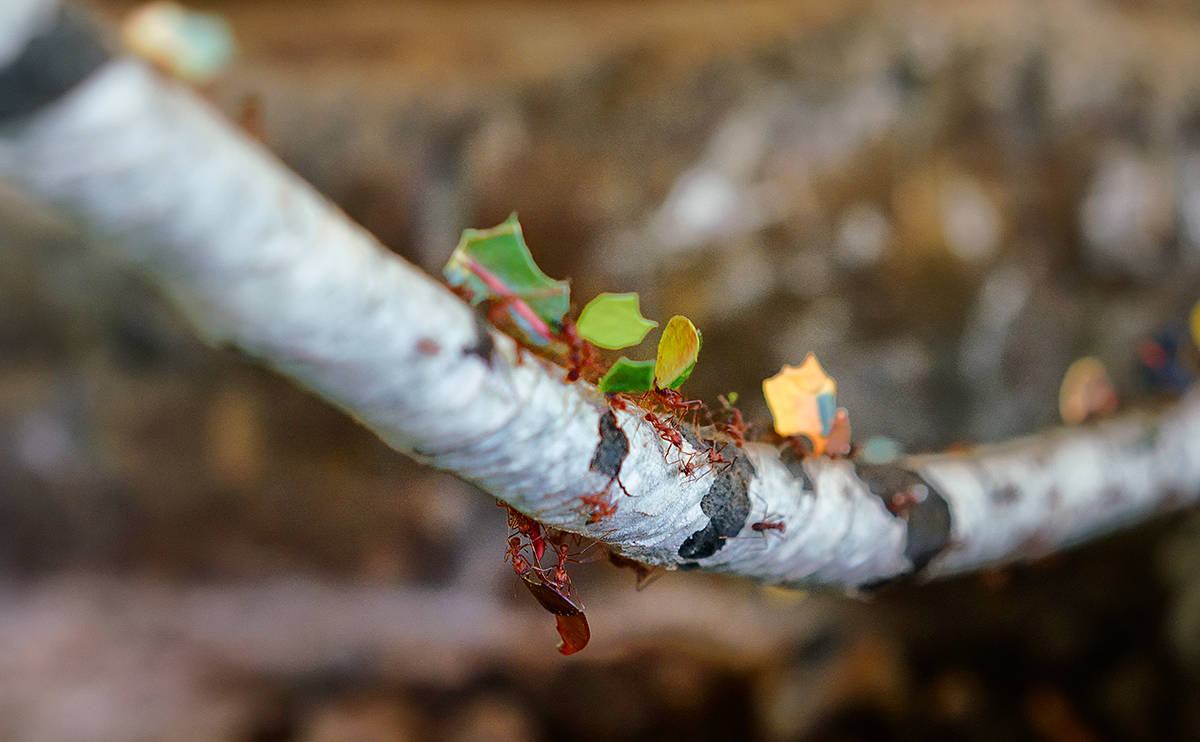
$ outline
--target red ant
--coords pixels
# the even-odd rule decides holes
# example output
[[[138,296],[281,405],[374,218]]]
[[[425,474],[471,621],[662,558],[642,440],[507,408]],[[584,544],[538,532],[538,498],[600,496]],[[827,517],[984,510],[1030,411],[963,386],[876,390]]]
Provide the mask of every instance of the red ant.
[[[582,607],[568,595],[574,590],[565,569],[565,563],[570,558],[565,544],[560,546],[558,565],[551,570],[552,576],[547,582],[545,570],[532,566],[521,553],[523,548],[519,535],[508,538],[508,548],[506,552],[506,561],[511,559],[514,571],[541,606],[555,616],[557,630],[561,639],[557,649],[561,654],[568,655],[579,651],[586,647],[590,637],[590,630]]]
[[[724,395],[719,395],[718,399],[721,403],[724,409],[729,415],[730,419],[720,426],[724,433],[739,447],[744,447],[745,443],[745,435],[747,430],[747,426],[739,409],[733,406]]]
[[[568,544],[559,542],[556,546],[557,563],[554,567],[544,568],[539,568],[538,572],[544,576],[549,572],[550,585],[567,594],[575,592],[566,568],[568,562],[582,563],[579,557],[600,542],[594,541],[588,546],[573,554],[570,553]]]
[[[759,521],[750,524],[751,529],[755,532],[761,534],[764,538],[768,532],[775,532],[782,537],[786,530],[786,524],[780,516],[772,514],[767,514]],[[763,502],[765,507],[767,503],[760,497],[756,496],[755,499]]]
[[[697,415],[702,411],[708,414],[707,406],[700,399],[689,400],[677,391],[673,389],[665,389],[656,387],[646,394],[653,394],[659,403],[669,411],[676,413],[683,417],[688,414]],[[691,421],[696,424],[695,420]]]
[[[617,504],[611,501],[607,496],[607,492],[602,491],[593,494],[584,496],[580,498],[584,504],[589,509],[588,516],[588,523],[591,524],[599,523],[603,518],[608,517],[616,513],[617,509]]]
[[[615,410],[624,411],[628,411],[628,406],[624,398],[617,394],[607,394],[607,400],[610,407]]]
[[[786,529],[786,524],[779,519],[769,516],[769,519],[751,524],[752,530],[764,534],[768,531],[775,531],[782,535]]]
[[[569,553],[569,548],[567,544],[563,543],[556,546],[557,556],[557,564],[552,568],[545,570],[539,570],[544,577],[547,571],[551,572],[550,580],[550,584],[557,588],[565,594],[570,594],[574,590],[569,576],[566,570],[566,565],[568,561],[579,561],[576,559],[572,559]]]
[[[507,540],[508,546],[504,560],[512,562],[514,572],[519,576],[525,577],[530,574],[533,567],[523,555],[522,552],[524,548],[518,536],[512,536]]]
[[[596,361],[592,345],[580,336],[574,322],[568,319],[563,318],[558,338],[568,346],[568,352],[569,368],[566,380],[573,382],[581,378],[585,370],[595,367]]]
[[[652,425],[664,441],[681,449],[683,445],[683,439],[680,433],[668,424],[652,413],[648,412],[644,414],[644,419]]]
[[[497,505],[507,507],[507,523],[508,527],[529,539],[537,562],[539,563],[547,546],[539,523],[531,518],[502,503],[498,500]]]
[[[725,458],[716,448],[709,446],[706,452],[706,463],[713,467],[719,465],[723,465],[721,471],[724,471],[734,464],[733,460]]]
[[[686,461],[681,461],[679,468],[679,472],[690,478],[697,473],[698,467],[694,465],[691,458]]]
[[[687,400],[677,390],[669,388],[661,388],[655,387],[653,392],[667,408],[674,410],[685,411],[701,408],[705,406],[702,400]]]
[[[681,461],[679,466],[681,473],[690,477],[706,464],[715,469],[719,465],[725,465],[719,470],[724,471],[733,465],[734,461],[726,458],[715,448],[709,445],[702,452],[698,451],[691,454],[686,461]],[[694,461],[699,457],[704,458],[698,466]]]

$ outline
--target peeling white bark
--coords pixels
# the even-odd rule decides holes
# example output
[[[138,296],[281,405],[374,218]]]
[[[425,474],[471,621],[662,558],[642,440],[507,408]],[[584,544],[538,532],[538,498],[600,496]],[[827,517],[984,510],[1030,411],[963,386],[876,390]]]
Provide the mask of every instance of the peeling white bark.
[[[565,382],[563,369],[518,352],[512,340],[483,328],[471,310],[446,289],[393,254],[195,97],[131,61],[115,61],[37,115],[0,129],[0,174],[74,218],[114,256],[146,272],[211,342],[234,344],[347,411],[396,449],[464,478],[554,528],[600,537],[620,553],[647,563],[727,572],[770,583],[855,588],[907,574],[944,575],[1059,548],[1194,500],[1200,487],[1200,399],[1194,394],[1161,418],[1141,416],[960,455],[920,457],[867,472],[847,460],[784,461],[773,447],[750,443],[734,468],[685,478],[669,461],[677,458],[635,408],[615,414],[630,447],[619,475],[631,498],[590,465],[600,443],[599,420],[610,408],[591,385]],[[581,498],[607,488],[619,506],[616,514],[590,525]],[[920,502],[894,516],[883,503],[906,495]],[[751,524],[769,519],[786,524],[786,532],[755,533]]]

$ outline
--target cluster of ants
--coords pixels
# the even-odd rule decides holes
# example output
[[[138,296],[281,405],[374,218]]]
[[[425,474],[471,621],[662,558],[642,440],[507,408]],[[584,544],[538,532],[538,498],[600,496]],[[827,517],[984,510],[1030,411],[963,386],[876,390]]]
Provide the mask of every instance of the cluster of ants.
[[[722,404],[722,419],[717,420],[702,400],[686,398],[675,390],[655,387],[634,399],[639,406],[648,409],[641,418],[651,425],[668,447],[663,459],[689,478],[698,476],[706,465],[720,474],[733,465],[735,461],[723,455],[727,442],[718,447],[708,440],[689,454],[684,452],[684,438],[674,417],[699,427],[701,419],[724,435],[736,447],[744,447],[747,427],[740,411],[723,396],[718,397]],[[498,296],[491,303],[487,318],[497,327],[511,323],[511,311],[522,317],[532,330],[546,341],[557,340],[565,350],[561,356],[567,367],[566,381],[572,382],[584,379],[594,383],[603,375],[603,368],[593,346],[582,337],[573,321],[565,317],[552,328],[535,315],[524,301],[510,292],[501,281],[472,259],[468,266]],[[618,476],[614,475],[604,490],[581,497],[582,508],[589,524],[595,524],[616,513],[617,503],[610,498],[608,491],[614,481],[626,496],[630,494]],[[613,410],[627,411],[626,397],[618,393],[606,395]],[[528,567],[528,562],[512,549],[510,537],[510,553],[515,567]],[[530,541],[538,562],[545,547],[540,537]],[[564,565],[559,571],[565,580],[566,573]],[[672,449],[677,453],[674,461],[670,458]],[[518,341],[520,349],[519,333],[511,333]]]
[[[510,534],[507,541],[505,560],[511,562],[514,571],[542,607],[555,616],[557,629],[561,639],[558,649],[561,654],[568,655],[583,650],[590,638],[590,629],[582,607],[575,597],[575,590],[566,568],[568,561],[578,561],[585,549],[573,554],[563,535],[545,530],[538,522],[497,500],[497,505],[506,507]],[[550,566],[542,566],[541,562],[549,544],[556,556]],[[527,552],[532,553],[532,560],[527,556]]]
[[[612,410],[628,411],[628,398],[645,410],[641,420],[651,425],[666,446],[664,460],[688,478],[700,476],[706,466],[714,473],[726,472],[736,461],[722,454],[730,443],[739,448],[745,445],[747,427],[740,412],[724,397],[719,397],[723,409],[718,420],[700,399],[688,399],[675,390],[655,387],[635,399],[616,394],[606,395]],[[572,560],[577,562],[585,549],[572,554],[562,534],[545,530],[539,522],[505,505],[509,530],[505,559],[541,605],[556,617],[563,655],[580,651],[587,643],[591,634],[565,565]],[[515,323],[545,344],[542,348],[529,347],[519,339],[523,333],[508,333],[517,340],[517,363],[521,363],[523,349],[543,355],[548,345],[567,367],[565,380],[572,383],[581,379],[596,383],[604,373],[594,347],[581,336],[574,322],[567,318],[549,324],[499,278],[471,256],[462,259],[467,269],[486,285],[492,295],[487,318],[498,328]],[[626,496],[631,495],[619,479],[619,465],[604,490],[580,497],[581,507],[588,524],[596,524],[617,513],[617,503],[609,495],[614,481]],[[692,452],[686,452],[679,423],[686,422],[699,429],[701,420],[726,438],[719,448],[710,438],[696,443]],[[649,579],[651,568],[610,554],[617,566],[631,566],[637,571],[640,589]],[[770,531],[782,534],[786,526],[777,519],[768,518],[750,525],[760,535]],[[470,291],[461,285],[451,288],[468,300],[472,298]],[[541,564],[549,545],[555,554],[546,567]]]
[[[497,505],[507,507],[507,523],[510,530],[507,546],[505,561],[511,561],[515,573],[525,579],[533,579],[559,593],[568,601],[574,592],[566,567],[567,561],[579,561],[570,554],[568,543],[560,541],[560,536],[543,530],[540,523],[497,500]],[[548,545],[552,545],[558,562],[552,567],[540,566]],[[526,548],[533,553],[532,562],[525,556]]]
[[[724,443],[718,448],[709,440],[688,454],[684,449],[684,437],[672,415],[677,414],[683,420],[698,428],[701,414],[710,426],[724,433],[735,446],[744,446],[747,427],[740,412],[720,396],[725,412],[724,419],[717,421],[702,400],[688,400],[675,390],[655,388],[634,399],[641,408],[657,408],[660,412],[646,411],[641,418],[651,426],[666,445],[664,460],[689,478],[698,476],[706,465],[717,474],[725,471],[736,462],[722,454],[728,443]],[[583,510],[589,524],[596,524],[615,513],[618,505],[608,494],[614,482],[626,496],[631,496],[621,481],[617,472],[603,490],[581,497]],[[622,394],[609,394],[606,399],[613,410],[628,411],[629,405]],[[676,454],[674,459],[670,458],[673,450]]]

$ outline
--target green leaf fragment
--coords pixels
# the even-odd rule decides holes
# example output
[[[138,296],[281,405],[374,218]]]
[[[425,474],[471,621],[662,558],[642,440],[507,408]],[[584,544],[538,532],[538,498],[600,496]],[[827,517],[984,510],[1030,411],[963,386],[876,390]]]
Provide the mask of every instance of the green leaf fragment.
[[[701,333],[688,318],[677,315],[669,320],[660,338],[653,382],[658,388],[671,389],[677,388],[684,383],[694,368],[702,342]]]
[[[647,391],[653,387],[654,379],[655,361],[634,361],[622,356],[609,370],[599,382],[598,387],[601,392],[608,393],[624,392],[629,393]]]
[[[505,299],[504,291],[524,301],[539,316],[548,322],[559,322],[569,309],[569,282],[552,279],[538,268],[524,240],[517,216],[514,212],[505,222],[488,230],[466,229],[443,271],[450,285],[466,287],[472,294],[471,303],[476,304],[485,299]],[[472,268],[474,263],[480,266],[492,277],[499,280],[501,286],[491,285]]]
[[[659,324],[643,317],[640,312],[638,293],[605,293],[598,295],[583,308],[576,326],[582,337],[597,346],[609,349],[619,349],[639,344],[650,330]]]

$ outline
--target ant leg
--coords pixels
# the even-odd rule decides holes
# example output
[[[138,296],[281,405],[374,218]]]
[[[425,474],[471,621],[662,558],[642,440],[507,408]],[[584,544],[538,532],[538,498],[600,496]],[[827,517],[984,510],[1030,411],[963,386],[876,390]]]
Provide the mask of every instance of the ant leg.
[[[610,479],[608,486],[610,488],[614,480],[618,486],[625,495],[632,497],[621,481],[619,477],[619,472]]]

